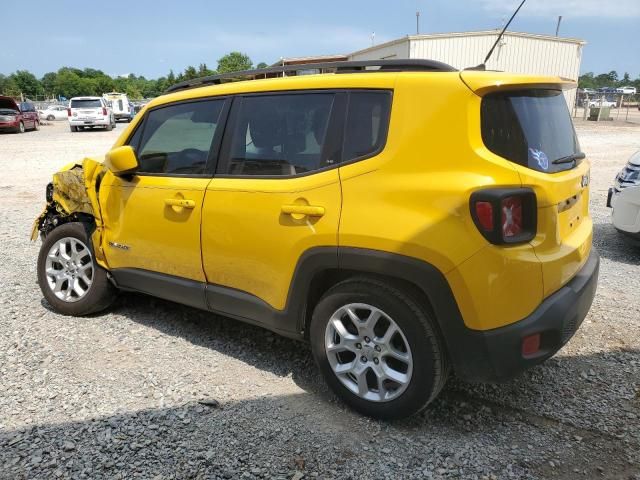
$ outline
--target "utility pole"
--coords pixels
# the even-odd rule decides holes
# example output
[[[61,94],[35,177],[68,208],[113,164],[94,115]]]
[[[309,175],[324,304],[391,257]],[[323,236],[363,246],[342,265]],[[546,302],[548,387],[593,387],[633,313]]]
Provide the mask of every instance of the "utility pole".
[[[374,46],[375,40],[375,32],[372,32],[370,37],[371,39],[371,46]]]
[[[419,35],[420,33],[419,23],[420,17],[420,12],[418,11],[416,11],[416,35]]]
[[[556,30],[555,36],[558,37],[561,23],[563,17],[561,16],[558,17],[558,18]]]

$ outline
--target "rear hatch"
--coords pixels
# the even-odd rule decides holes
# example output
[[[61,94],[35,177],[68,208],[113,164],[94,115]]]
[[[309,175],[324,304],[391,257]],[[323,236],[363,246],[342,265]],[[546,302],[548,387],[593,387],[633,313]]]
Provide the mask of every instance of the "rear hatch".
[[[481,97],[481,126],[483,143],[489,151],[511,162],[521,178],[522,186],[532,188],[536,194],[538,210],[537,233],[531,244],[542,265],[545,298],[570,280],[586,262],[591,249],[592,223],[589,214],[589,163],[582,154],[569,112],[563,91],[575,87],[575,83],[555,77],[535,77],[494,72],[480,72],[466,71],[461,73],[462,80]]]
[[[76,120],[84,121],[91,120],[102,119],[104,116],[103,106],[99,99],[72,99],[70,104],[71,116]]]

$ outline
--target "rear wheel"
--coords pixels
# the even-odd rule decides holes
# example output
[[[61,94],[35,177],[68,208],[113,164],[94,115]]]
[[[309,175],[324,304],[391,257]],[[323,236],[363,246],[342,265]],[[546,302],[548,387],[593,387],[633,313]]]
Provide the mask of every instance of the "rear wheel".
[[[115,298],[116,290],[107,277],[107,272],[95,263],[94,255],[90,247],[91,242],[86,225],[76,222],[70,222],[55,229],[46,236],[42,244],[38,258],[37,271],[39,285],[46,300],[58,312],[66,315],[81,316],[96,312],[107,308]]]
[[[34,131],[38,131],[40,127],[38,121],[35,121],[34,123],[34,127],[33,129]]]
[[[331,288],[321,299],[314,310],[310,330],[310,338],[314,357],[325,379],[334,392],[355,410],[372,417],[388,419],[406,417],[423,409],[435,398],[445,384],[448,374],[448,360],[433,318],[421,303],[395,286],[376,280],[363,278],[345,281]]]
[[[55,120],[55,116],[53,115],[48,115],[46,118],[47,121],[51,121]]]
[[[109,124],[105,126],[105,130],[108,131],[114,130],[113,129],[113,124]]]
[[[70,131],[72,132],[76,132],[78,131],[78,127],[74,126],[70,126]]]

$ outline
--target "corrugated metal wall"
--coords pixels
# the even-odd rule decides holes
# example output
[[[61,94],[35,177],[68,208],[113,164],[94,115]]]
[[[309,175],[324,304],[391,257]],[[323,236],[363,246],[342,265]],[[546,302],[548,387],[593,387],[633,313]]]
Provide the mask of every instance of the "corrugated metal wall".
[[[403,59],[410,58],[409,45],[409,39],[407,37],[397,41],[379,45],[356,53],[348,56],[350,60],[369,60],[392,59]]]
[[[486,68],[517,73],[560,76],[576,80],[579,75],[582,51],[582,45],[577,42],[541,36],[521,35],[507,32],[488,63]],[[449,64],[459,69],[475,66],[482,62],[497,37],[497,32],[425,36],[412,36],[397,43],[381,45],[350,55],[350,59],[356,60],[389,58],[388,56],[395,53],[397,58],[418,58],[438,60]],[[564,92],[569,107],[574,108],[576,90]]]

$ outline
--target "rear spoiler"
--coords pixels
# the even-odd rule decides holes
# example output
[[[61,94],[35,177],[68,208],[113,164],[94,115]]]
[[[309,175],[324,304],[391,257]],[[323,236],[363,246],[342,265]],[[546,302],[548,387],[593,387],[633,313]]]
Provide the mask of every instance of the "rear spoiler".
[[[531,88],[538,89],[568,90],[577,88],[577,81],[561,77],[528,75],[522,74],[514,74],[502,72],[490,71],[464,70],[459,73],[462,82],[477,95],[482,96],[490,92],[527,89]]]

